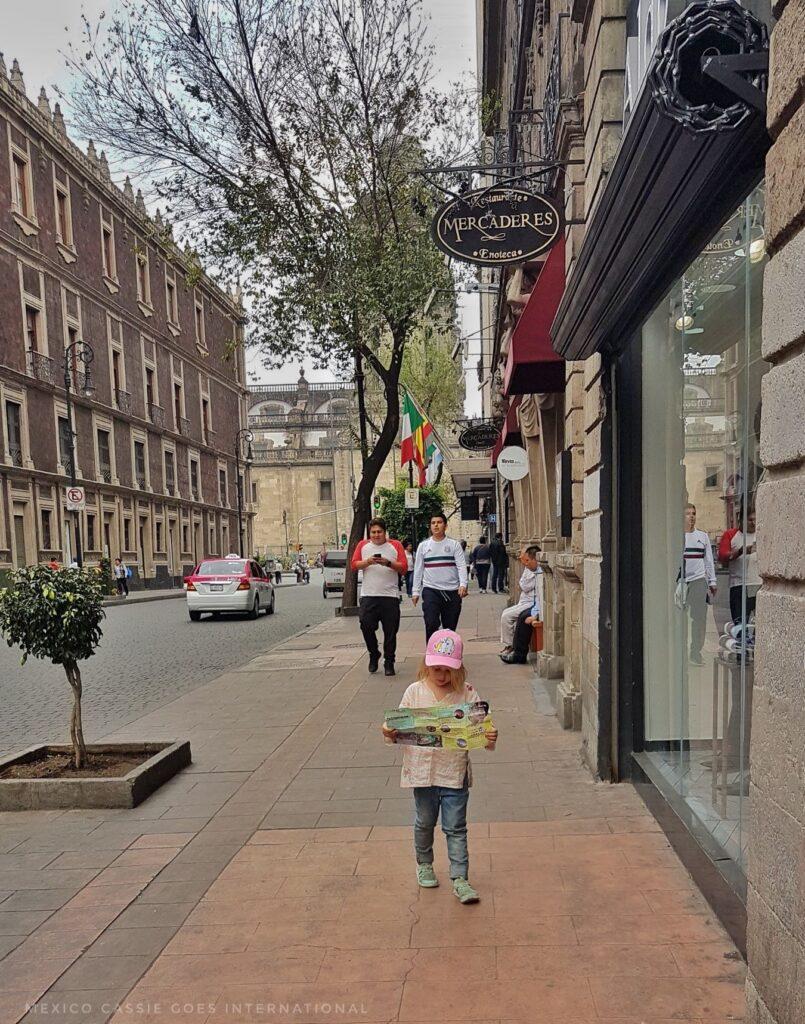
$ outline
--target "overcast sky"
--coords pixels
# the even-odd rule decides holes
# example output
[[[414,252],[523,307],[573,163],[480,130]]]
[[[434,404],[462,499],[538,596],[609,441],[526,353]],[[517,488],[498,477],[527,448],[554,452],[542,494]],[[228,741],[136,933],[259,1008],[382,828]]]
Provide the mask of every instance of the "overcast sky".
[[[0,46],[9,70],[14,57],[19,60],[29,97],[36,99],[43,83],[52,97],[52,87],[57,84],[67,91],[70,83],[62,54],[69,41],[80,42],[82,10],[92,21],[115,6],[115,0],[19,0],[12,6],[12,0],[0,0],[0,7],[4,8],[0,36]],[[429,31],[436,50],[437,83],[444,88],[467,73],[474,74],[476,65],[475,0],[425,0],[424,7],[429,17]],[[478,329],[478,296],[464,296],[460,301],[464,332],[470,334]],[[467,412],[475,412],[481,407],[476,390],[477,378],[474,372],[469,371]],[[297,376],[298,366],[289,366],[271,376],[273,380],[292,380]],[[248,360],[252,372],[264,381],[268,375],[260,367],[258,358],[252,355]],[[477,334],[469,341],[470,363],[476,363],[479,344]],[[328,379],[328,372],[311,370],[308,366],[308,376],[312,379]]]

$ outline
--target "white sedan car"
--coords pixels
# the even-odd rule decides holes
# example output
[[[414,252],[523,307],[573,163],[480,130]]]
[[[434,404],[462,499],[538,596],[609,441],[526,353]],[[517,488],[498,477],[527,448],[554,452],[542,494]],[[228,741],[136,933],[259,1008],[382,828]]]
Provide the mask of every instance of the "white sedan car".
[[[223,612],[234,612],[248,615],[251,619],[256,619],[262,610],[269,616],[275,611],[275,597],[273,584],[257,562],[234,555],[229,555],[224,558],[210,558],[203,561],[184,579],[189,616],[192,621],[199,621],[203,612],[209,612],[215,616]]]

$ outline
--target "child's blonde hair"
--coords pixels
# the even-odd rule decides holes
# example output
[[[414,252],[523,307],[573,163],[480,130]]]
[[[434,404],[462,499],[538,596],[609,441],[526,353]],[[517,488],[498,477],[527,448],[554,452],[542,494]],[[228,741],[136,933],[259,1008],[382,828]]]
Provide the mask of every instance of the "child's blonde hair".
[[[457,669],[448,669],[450,676],[450,683],[452,690],[458,693],[462,692],[465,686],[467,673],[466,669],[463,665]],[[418,678],[423,681],[428,678],[432,667],[427,665],[423,656],[418,673]]]

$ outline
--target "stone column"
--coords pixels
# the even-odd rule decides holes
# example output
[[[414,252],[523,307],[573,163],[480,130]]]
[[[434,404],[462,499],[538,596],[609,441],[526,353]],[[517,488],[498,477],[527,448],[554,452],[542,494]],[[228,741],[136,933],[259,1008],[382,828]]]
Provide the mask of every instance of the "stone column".
[[[805,1019],[805,665],[803,658],[805,631],[805,291],[805,102],[802,55],[805,51],[805,4],[800,0],[782,0],[774,6],[779,20],[772,34],[768,126],[774,143],[767,158],[766,239],[770,259],[764,276],[763,357],[773,365],[762,383],[761,455],[766,472],[757,500],[757,548],[763,584],[757,607],[757,642],[751,748],[751,824],[749,858],[747,1020],[753,1024],[801,1024]]]

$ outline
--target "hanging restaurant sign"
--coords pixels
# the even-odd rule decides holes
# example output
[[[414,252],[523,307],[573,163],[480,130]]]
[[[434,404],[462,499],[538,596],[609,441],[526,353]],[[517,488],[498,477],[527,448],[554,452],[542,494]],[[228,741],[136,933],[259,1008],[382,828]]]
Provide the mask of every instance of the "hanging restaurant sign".
[[[457,260],[483,266],[496,266],[520,263],[547,252],[559,238],[563,223],[562,212],[555,203],[543,195],[518,188],[500,186],[473,190],[451,200],[437,210],[432,226],[432,238],[441,250]]]
[[[468,426],[461,431],[458,441],[460,447],[466,450],[476,452],[483,452],[492,449],[498,440],[500,433],[499,429],[489,422],[483,422]]]

